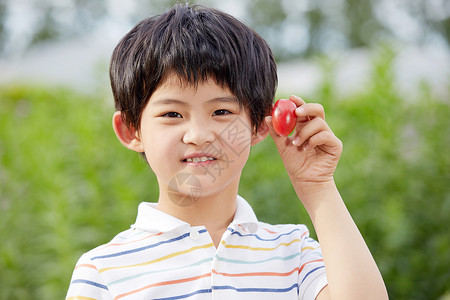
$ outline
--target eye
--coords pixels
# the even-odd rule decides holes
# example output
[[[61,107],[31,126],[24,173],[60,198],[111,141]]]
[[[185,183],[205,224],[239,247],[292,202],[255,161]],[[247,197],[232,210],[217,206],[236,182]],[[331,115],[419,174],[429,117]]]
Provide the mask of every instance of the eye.
[[[170,112],[163,114],[162,117],[173,118],[182,118],[181,114],[180,114],[176,112]]]
[[[231,114],[233,113],[228,110],[224,109],[218,109],[220,110],[216,110],[213,114],[214,115],[226,115]]]

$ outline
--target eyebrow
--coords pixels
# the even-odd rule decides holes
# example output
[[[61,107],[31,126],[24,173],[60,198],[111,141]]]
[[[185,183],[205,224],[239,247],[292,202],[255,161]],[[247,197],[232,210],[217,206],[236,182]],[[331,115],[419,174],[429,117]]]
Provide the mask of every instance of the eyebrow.
[[[187,102],[170,98],[162,98],[164,99],[159,99],[153,102],[153,105],[171,105],[175,104],[184,106],[188,106],[190,104]],[[217,97],[211,99],[206,102],[207,104],[212,103],[222,102],[233,103],[239,104],[238,100],[234,97]]]
[[[237,101],[236,97],[217,97],[212,99],[211,99],[207,101],[207,103],[211,103],[222,102],[234,103],[238,104],[238,99]]]
[[[176,104],[184,106],[186,106],[189,104],[185,102],[180,100],[168,98],[162,98],[164,99],[159,99],[153,102],[154,105],[165,105]]]

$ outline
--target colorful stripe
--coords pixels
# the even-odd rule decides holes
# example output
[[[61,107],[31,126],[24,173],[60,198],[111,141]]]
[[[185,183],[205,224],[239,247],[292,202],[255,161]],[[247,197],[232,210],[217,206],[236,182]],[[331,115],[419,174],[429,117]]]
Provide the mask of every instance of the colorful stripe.
[[[228,244],[224,241],[220,242],[227,248],[238,249],[243,249],[255,251],[272,251],[282,246],[289,246],[297,242],[301,242],[301,240],[299,239],[295,239],[288,243],[282,243],[278,244],[276,247],[255,247],[243,245],[232,245]]]
[[[206,293],[211,293],[213,289],[214,290],[233,290],[239,292],[245,293],[246,292],[253,292],[276,293],[285,293],[290,291],[294,289],[298,289],[298,284],[293,284],[292,286],[285,288],[238,288],[231,286],[212,286],[212,289],[206,289],[198,290],[194,292],[177,296],[160,298],[153,299],[156,300],[175,300],[182,299],[194,296],[194,295]]]
[[[275,241],[279,239],[280,237],[290,235],[295,232],[301,231],[298,228],[286,233],[281,234],[274,238],[263,238],[256,234],[243,234],[238,231],[232,231],[232,235],[236,235],[235,234],[241,237],[254,237],[261,241]],[[309,233],[308,232],[305,232],[301,237],[301,238],[305,237],[303,236]]]
[[[280,256],[275,256],[265,259],[261,260],[253,261],[244,260],[230,259],[216,255],[217,260],[226,262],[230,263],[241,264],[258,264],[263,263],[274,260],[286,261],[297,257],[301,255],[301,253],[300,252],[287,256],[284,257]]]
[[[89,264],[80,264],[75,266],[75,270],[79,268],[89,268],[96,269],[95,265]]]
[[[138,248],[124,251],[116,253],[100,256],[96,256],[91,258],[91,260],[95,260],[99,259],[110,258],[134,253],[139,252],[153,248],[157,247],[163,244],[166,244],[175,242],[183,239],[191,235],[189,234],[191,233],[186,233],[182,235],[172,239],[166,240],[153,244]],[[207,232],[207,231],[208,230],[204,229],[199,231],[200,234]]]
[[[92,281],[81,279],[76,279],[72,281],[71,284],[76,284],[80,283],[89,285],[97,287],[103,289],[108,290],[108,287],[105,285]]]
[[[161,273],[166,272],[180,270],[201,265],[208,262],[212,262],[213,258],[211,257],[210,257],[197,262],[192,264],[181,267],[172,268],[168,269],[156,270],[147,272],[139,273],[135,275],[126,277],[109,283],[108,285],[110,286],[124,282],[144,276],[157,273]]]
[[[298,284],[294,284],[289,287],[285,288],[238,288],[231,286],[213,286],[212,289],[215,290],[233,290],[239,292],[245,293],[246,292],[256,292],[269,293],[267,292],[274,293],[285,293],[290,291],[295,288],[298,290]]]
[[[324,268],[324,266],[320,266],[318,267],[317,267],[314,269],[308,272],[303,278],[301,282],[302,283],[305,281],[307,277],[316,271],[320,269]]]
[[[230,277],[242,277],[261,276],[271,276],[278,277],[289,276],[296,272],[298,273],[300,268],[298,267],[297,267],[292,270],[288,272],[262,272],[242,273],[230,273],[218,272],[215,270],[212,271],[212,273],[223,276]]]
[[[106,248],[116,246],[121,246],[125,245],[142,241],[151,237],[159,236],[160,235],[164,233],[162,232],[160,232],[156,234],[149,235],[143,238],[127,242],[121,243],[109,243],[99,247],[94,250],[96,252],[103,250]],[[124,238],[123,238],[121,239],[126,239]]]
[[[186,278],[175,280],[160,282],[148,285],[138,289],[119,295],[118,296],[114,298],[116,300],[142,291],[150,288],[155,287],[170,285],[189,282],[193,281],[207,277],[211,277],[211,273],[207,273],[202,275]]]
[[[152,299],[155,300],[175,300],[182,299],[194,296],[195,295],[209,293],[213,292],[212,291],[212,289],[202,289],[194,292],[182,295],[170,297],[158,298]]]
[[[300,266],[299,273],[302,272],[305,266],[311,263],[323,262],[323,259],[318,259],[316,260],[311,261],[304,263],[301,267]]]
[[[320,247],[316,247],[306,246],[305,248],[304,246],[301,250],[301,251],[310,250],[316,250]]]
[[[270,230],[266,228],[261,228],[264,230],[269,233],[273,234],[277,234],[277,232],[271,231]]]
[[[297,267],[288,272],[263,272],[241,273],[229,273],[219,272],[215,270],[211,271],[215,274],[224,276],[229,277],[240,277],[261,276],[271,276],[278,277],[289,276],[293,274],[294,272],[301,273],[305,266],[311,263],[322,262],[323,262],[323,259],[319,259],[317,260],[316,260],[304,263],[301,267]],[[313,273],[316,269],[317,270],[321,268],[316,268],[305,275],[306,278],[309,274],[309,273]]]
[[[99,273],[101,273],[112,270],[121,269],[127,268],[144,266],[152,264],[166,260],[174,257],[192,252],[199,249],[203,249],[207,248],[214,247],[214,243],[209,243],[211,244],[207,244],[199,246],[193,247],[189,249],[173,253],[153,260],[137,264],[113,267],[104,268],[99,270]]]

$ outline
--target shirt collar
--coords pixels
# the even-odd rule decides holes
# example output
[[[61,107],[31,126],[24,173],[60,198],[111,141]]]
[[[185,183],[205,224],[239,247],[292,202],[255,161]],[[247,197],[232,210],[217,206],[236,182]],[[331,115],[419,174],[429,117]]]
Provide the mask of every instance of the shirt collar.
[[[231,224],[236,226],[240,225],[246,230],[251,233],[255,233],[259,227],[257,218],[252,208],[245,199],[238,195],[236,203],[236,210],[234,218]]]
[[[190,228],[189,224],[166,213],[161,211],[156,208],[157,203],[145,202],[141,202],[138,208],[138,213],[136,221],[131,227],[132,228],[149,231],[166,232],[182,227]],[[252,233],[256,232],[258,228],[258,221],[255,214],[247,201],[238,195],[236,201],[236,210],[234,218],[230,225],[234,227],[240,225],[246,230]]]

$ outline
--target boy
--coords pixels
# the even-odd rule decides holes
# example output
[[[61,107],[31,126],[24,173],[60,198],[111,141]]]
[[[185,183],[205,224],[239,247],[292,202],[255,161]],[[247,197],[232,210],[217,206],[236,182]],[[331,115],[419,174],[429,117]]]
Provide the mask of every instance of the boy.
[[[176,5],[159,16],[143,20],[122,39],[112,54],[110,75],[117,112],[113,115],[113,127],[118,138],[125,147],[143,154],[157,178],[160,192],[158,203],[140,203],[136,223],[106,244],[83,255],[76,266],[66,299],[360,299],[386,299],[387,295],[382,278],[372,257],[350,216],[334,184],[333,175],[343,147],[326,123],[323,109],[319,104],[307,103],[295,96],[289,97],[296,104],[298,121],[295,133],[290,137],[281,137],[273,130],[270,112],[277,82],[275,63],[268,45],[256,33],[229,15],[200,6]],[[271,225],[259,222],[247,202],[237,195],[241,172],[247,160],[251,146],[265,139],[269,133],[275,142],[299,199],[309,213],[321,244],[309,238],[305,225]]]

